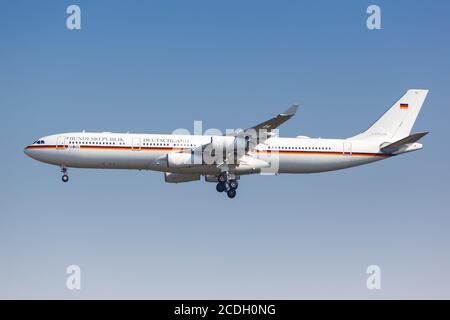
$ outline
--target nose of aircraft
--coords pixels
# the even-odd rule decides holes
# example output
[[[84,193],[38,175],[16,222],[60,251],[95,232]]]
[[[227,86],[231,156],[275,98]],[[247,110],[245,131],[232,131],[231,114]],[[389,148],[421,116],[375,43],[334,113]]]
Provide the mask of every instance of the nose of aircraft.
[[[29,146],[26,146],[23,151],[24,151],[24,153],[28,156],[30,156],[30,151]]]
[[[46,162],[47,157],[44,149],[46,145],[39,145],[39,143],[33,143],[33,144],[26,146],[23,150],[24,153],[29,157],[35,160],[43,162]]]
[[[26,155],[34,159],[35,159],[36,155],[36,150],[34,150],[30,147],[32,146],[26,146],[23,151]]]

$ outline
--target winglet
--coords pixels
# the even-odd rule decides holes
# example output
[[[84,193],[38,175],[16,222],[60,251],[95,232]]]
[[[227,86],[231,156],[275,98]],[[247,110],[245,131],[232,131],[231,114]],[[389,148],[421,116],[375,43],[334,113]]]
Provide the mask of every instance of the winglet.
[[[297,111],[299,106],[298,104],[293,104],[295,105],[292,105],[289,109],[284,112],[279,115],[281,116],[293,116],[296,112]]]

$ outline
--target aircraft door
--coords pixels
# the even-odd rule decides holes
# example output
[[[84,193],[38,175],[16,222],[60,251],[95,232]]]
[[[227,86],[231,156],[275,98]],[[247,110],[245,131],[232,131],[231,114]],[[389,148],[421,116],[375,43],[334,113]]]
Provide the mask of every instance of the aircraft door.
[[[66,137],[62,136],[58,136],[57,138],[56,149],[59,150],[64,150],[66,147]]]
[[[343,145],[343,155],[351,156],[352,154],[352,146],[351,142],[344,142]]]
[[[140,151],[141,149],[141,138],[132,138],[132,151]]]

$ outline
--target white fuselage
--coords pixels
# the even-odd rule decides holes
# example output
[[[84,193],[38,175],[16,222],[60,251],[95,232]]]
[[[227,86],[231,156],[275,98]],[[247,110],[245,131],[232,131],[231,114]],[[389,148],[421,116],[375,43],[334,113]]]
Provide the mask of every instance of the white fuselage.
[[[247,129],[234,131],[229,135],[178,135],[114,133],[107,132],[97,133],[84,132],[66,133],[43,137],[25,148],[24,152],[32,158],[45,163],[60,166],[63,174],[61,178],[63,182],[69,182],[68,168],[121,169],[150,170],[164,172],[165,183],[181,183],[200,180],[203,175],[206,182],[216,183],[216,190],[220,193],[226,193],[229,198],[235,198],[241,175],[261,173],[267,174],[290,173],[315,173],[343,169],[370,163],[393,156],[422,149],[422,144],[416,142],[429,132],[410,133],[429,90],[410,89],[367,130],[347,139],[316,139],[300,136],[293,138],[282,138],[275,136],[278,127],[294,116],[299,106],[294,105],[278,115]]]
[[[61,167],[152,170],[165,172],[186,173],[193,173],[202,175],[219,174],[220,170],[217,165],[199,165],[182,168],[169,168],[163,160],[170,153],[188,151],[202,146],[210,142],[213,136],[195,135],[174,135],[115,133],[95,133],[82,132],[78,133],[69,133],[47,136],[40,139],[35,143],[25,148],[25,153],[36,160]],[[319,139],[303,137],[291,138],[283,138],[273,137],[256,146],[248,155],[272,164],[276,163],[275,169],[276,173],[309,173],[336,170],[366,164],[389,157],[389,155],[380,152],[380,144],[384,142],[371,139]],[[254,168],[250,165],[246,167],[234,167],[229,170],[240,175],[260,172],[259,168]]]

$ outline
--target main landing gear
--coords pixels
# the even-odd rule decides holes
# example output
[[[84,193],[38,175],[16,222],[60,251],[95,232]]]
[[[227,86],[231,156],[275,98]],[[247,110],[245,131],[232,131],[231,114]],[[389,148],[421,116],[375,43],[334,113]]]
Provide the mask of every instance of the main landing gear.
[[[69,176],[67,174],[67,168],[63,167],[61,169],[62,174],[63,172],[62,181],[66,183],[67,182],[69,181]]]
[[[218,182],[216,186],[216,190],[219,192],[224,192],[226,191],[228,197],[233,199],[236,195],[236,190],[238,187],[238,181],[235,179],[230,179],[230,176],[225,172],[221,173],[218,177]]]

